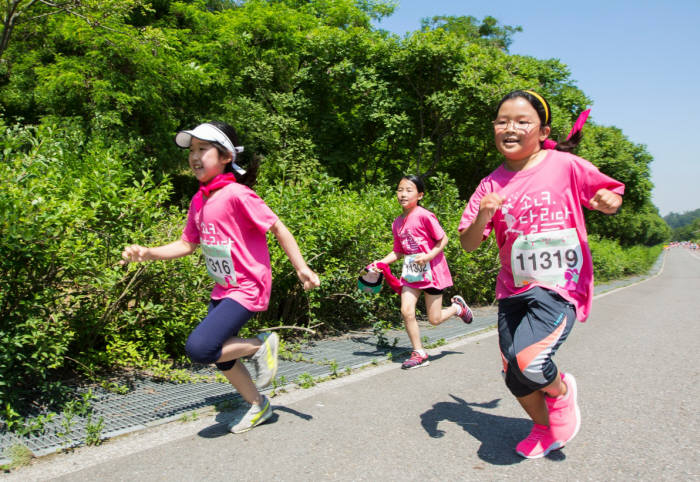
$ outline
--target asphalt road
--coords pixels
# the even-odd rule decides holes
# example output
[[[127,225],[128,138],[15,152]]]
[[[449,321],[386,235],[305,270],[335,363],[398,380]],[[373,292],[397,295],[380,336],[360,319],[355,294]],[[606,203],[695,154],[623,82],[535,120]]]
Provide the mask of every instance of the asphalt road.
[[[502,383],[497,339],[493,331],[432,350],[431,366],[409,371],[399,370],[399,364],[391,362],[305,390],[296,390],[272,399],[276,413],[271,422],[243,435],[228,434],[224,426],[233,413],[209,413],[187,423],[175,422],[110,441],[100,447],[86,447],[69,454],[46,457],[29,466],[0,478],[30,480],[337,480],[457,480],[558,478],[568,480],[700,480],[700,391],[698,343],[700,334],[700,257],[682,249],[671,250],[660,275],[642,283],[600,296],[595,300],[589,321],[577,324],[555,358],[561,369],[574,373],[578,382],[582,422],[580,434],[564,448],[538,460],[524,460],[514,453],[514,445],[529,432],[530,422]]]

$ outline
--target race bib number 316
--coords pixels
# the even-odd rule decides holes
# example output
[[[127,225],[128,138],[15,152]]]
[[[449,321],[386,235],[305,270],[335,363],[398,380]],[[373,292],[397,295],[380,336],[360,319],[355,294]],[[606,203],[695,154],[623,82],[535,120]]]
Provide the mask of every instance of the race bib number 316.
[[[236,275],[234,269],[234,265],[231,256],[230,246],[228,244],[220,245],[212,245],[202,244],[201,247],[206,262],[206,266],[209,276],[218,284],[224,287],[231,287],[237,285]]]
[[[557,286],[568,289],[577,283],[583,262],[581,247],[575,227],[561,230],[518,236],[512,247],[511,254],[511,265],[515,287],[522,287],[537,281],[550,286]]]

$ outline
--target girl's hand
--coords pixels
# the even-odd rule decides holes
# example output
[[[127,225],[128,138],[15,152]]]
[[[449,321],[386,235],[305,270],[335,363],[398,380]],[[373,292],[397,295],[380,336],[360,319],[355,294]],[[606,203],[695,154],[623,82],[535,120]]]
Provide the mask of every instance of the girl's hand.
[[[122,259],[119,263],[123,265],[129,262],[141,262],[150,260],[151,258],[149,255],[149,248],[143,246],[137,245],[132,245],[125,247],[122,253]]]
[[[491,192],[486,195],[481,199],[479,211],[478,216],[482,217],[483,221],[490,221],[496,212],[501,206],[505,199],[505,198],[495,192]]]
[[[427,264],[431,261],[432,258],[427,254],[423,253],[416,255],[412,261],[419,265],[423,266]]]
[[[307,266],[296,272],[304,288],[304,290],[309,290],[320,286],[320,281],[318,275]]]
[[[597,191],[594,197],[590,199],[589,203],[592,208],[606,214],[613,214],[617,212],[622,203],[622,197],[619,195],[607,189],[603,188]]]

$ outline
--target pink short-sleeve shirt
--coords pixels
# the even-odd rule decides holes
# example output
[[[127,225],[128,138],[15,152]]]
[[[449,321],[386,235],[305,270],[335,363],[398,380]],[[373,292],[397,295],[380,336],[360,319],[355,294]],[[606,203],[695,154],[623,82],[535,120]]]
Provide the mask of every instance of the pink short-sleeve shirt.
[[[600,172],[592,163],[572,154],[549,149],[545,158],[533,168],[517,172],[509,171],[502,165],[481,181],[465,208],[459,226],[459,232],[465,229],[476,219],[482,197],[493,191],[506,199],[483,231],[483,240],[494,230],[498,247],[501,266],[497,279],[496,294],[499,299],[523,292],[535,286],[540,286],[553,290],[575,305],[578,319],[584,322],[590,312],[593,290],[593,268],[582,206],[590,208],[589,201],[599,189],[605,188],[620,195],[624,194],[624,184]]]
[[[267,245],[266,232],[279,220],[276,215],[253,190],[239,183],[232,183],[215,192],[201,203],[191,202],[186,225],[182,234],[182,239],[188,242],[213,246],[226,245],[230,246],[230,256],[235,274],[235,284],[229,283],[226,287],[216,282],[211,295],[212,299],[231,298],[250,311],[264,311],[268,307],[272,284],[270,259]]]
[[[393,251],[398,254],[409,255],[429,252],[446,234],[434,214],[420,206],[416,206],[406,218],[400,216],[395,219],[392,225],[392,232],[394,240]],[[433,288],[442,289],[453,285],[452,279],[443,251],[429,262],[432,273],[432,280],[426,280],[418,282],[409,282],[402,278],[401,285],[417,289]]]

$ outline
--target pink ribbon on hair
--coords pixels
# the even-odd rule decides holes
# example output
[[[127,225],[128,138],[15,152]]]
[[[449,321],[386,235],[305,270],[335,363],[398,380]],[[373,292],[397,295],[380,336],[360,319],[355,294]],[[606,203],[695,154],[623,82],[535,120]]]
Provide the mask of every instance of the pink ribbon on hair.
[[[193,204],[198,210],[202,205],[204,200],[204,196],[209,197],[212,192],[222,188],[229,184],[237,182],[234,173],[223,173],[218,175],[205,184],[200,182],[200,188],[193,198]]]
[[[367,266],[366,268],[368,271],[373,268],[379,269],[383,274],[386,281],[394,292],[400,295],[402,290],[401,284],[400,280],[393,275],[388,265],[384,263],[374,263]]]
[[[571,130],[566,139],[567,141],[577,132],[581,131],[590,113],[590,109],[586,109],[580,114]],[[556,148],[557,142],[550,139],[546,139],[543,143],[543,148],[552,150]]]

